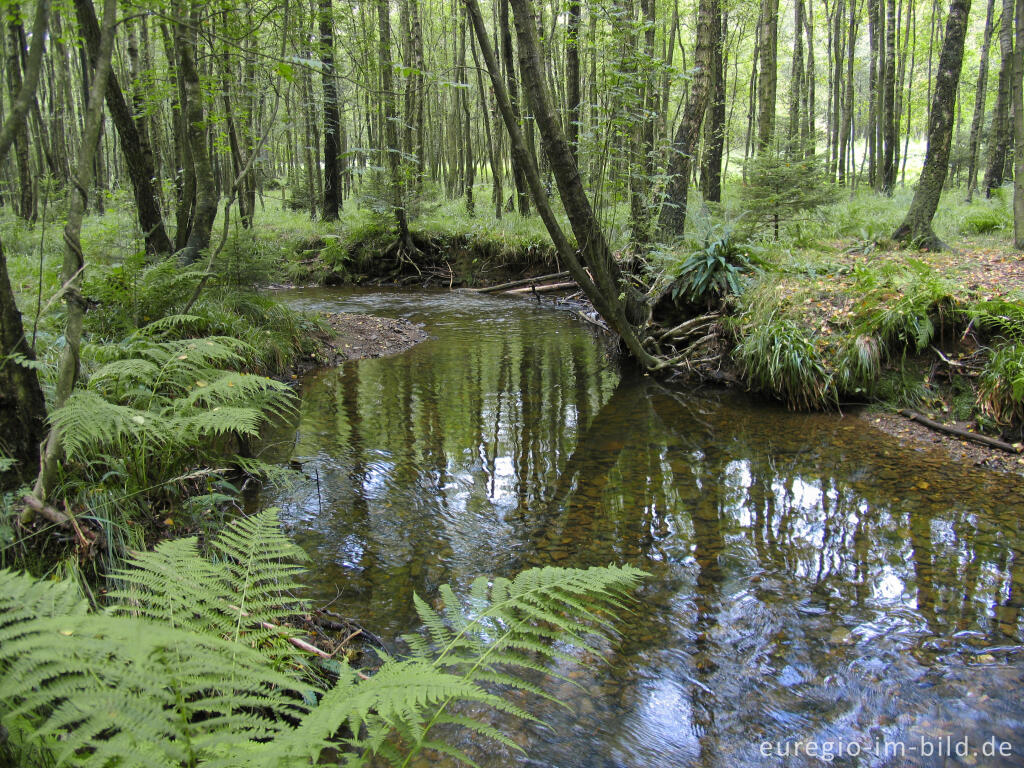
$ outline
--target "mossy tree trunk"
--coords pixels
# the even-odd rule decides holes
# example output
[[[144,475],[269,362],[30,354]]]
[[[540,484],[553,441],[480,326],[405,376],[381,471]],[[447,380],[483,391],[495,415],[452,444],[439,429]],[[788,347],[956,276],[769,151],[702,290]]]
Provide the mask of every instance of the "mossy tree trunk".
[[[711,35],[712,44],[711,57],[711,93],[705,122],[704,147],[701,169],[701,189],[705,201],[721,202],[721,187],[726,121],[726,81],[724,47],[727,27],[727,14],[723,11],[720,0],[712,0]],[[667,104],[669,99],[665,98],[662,103]],[[802,13],[802,0],[799,0],[801,9]]]
[[[765,149],[773,142],[775,135],[775,121],[777,82],[777,53],[779,4],[778,0],[762,0],[761,7],[760,48],[759,52],[760,62],[760,75],[758,79],[758,151]]]
[[[24,363],[35,359],[32,350],[25,338],[21,315],[17,308],[7,269],[5,256],[0,245],[0,451],[16,461],[11,470],[0,475],[0,488],[12,480],[28,481],[38,465],[40,444],[44,436],[45,424],[45,403],[35,370]],[[24,127],[26,116],[34,100],[42,67],[43,45],[48,25],[50,6],[48,0],[42,0],[37,4],[32,33],[32,39],[19,90],[14,94],[9,113],[0,130],[0,164],[4,159],[20,129]]]
[[[988,0],[986,11],[986,17],[976,90],[974,108],[968,145],[967,202],[971,202],[977,185],[977,169],[978,151],[985,108],[987,93],[989,58],[993,28],[994,0]]]
[[[322,216],[325,221],[335,221],[339,218],[340,192],[339,157],[340,153],[340,121],[337,90],[334,72],[334,20],[331,0],[319,0],[319,16],[320,54],[322,66],[323,107],[324,111],[324,195]]]
[[[1015,25],[1014,74],[1012,88],[1014,123],[1014,190],[1013,201],[1014,223],[1014,244],[1016,249],[1024,251],[1024,89],[1024,15],[1024,0],[1017,0],[1015,12]]]
[[[892,235],[894,240],[932,250],[942,250],[945,246],[932,230],[932,221],[937,208],[948,170],[955,104],[961,69],[970,4],[970,0],[952,0],[947,20],[945,35],[940,55],[929,120],[927,148],[925,162],[913,200],[904,220]]]
[[[175,50],[183,100],[186,136],[195,180],[195,210],[191,230],[184,246],[178,253],[179,262],[186,266],[195,262],[209,245],[218,205],[218,193],[209,154],[207,136],[208,128],[204,113],[203,92],[196,64],[197,32],[199,24],[198,0],[191,7],[186,20],[184,8],[178,9],[175,31]]]
[[[44,435],[46,414],[45,403],[35,370],[23,363],[34,361],[34,354],[25,337],[21,315],[17,308],[8,275],[5,256],[0,244],[0,454],[14,460],[14,465],[7,473],[0,473],[0,487],[6,487],[11,480],[24,482],[31,479],[39,461],[39,447]]]
[[[116,74],[111,70],[104,89],[108,110],[118,134],[125,163],[131,181],[138,220],[145,240],[147,251],[153,254],[170,254],[173,246],[165,230],[161,207],[154,183],[156,175],[151,148],[139,128],[122,90]],[[80,30],[89,54],[89,62],[95,68],[100,44],[100,30],[92,0],[73,0]]]

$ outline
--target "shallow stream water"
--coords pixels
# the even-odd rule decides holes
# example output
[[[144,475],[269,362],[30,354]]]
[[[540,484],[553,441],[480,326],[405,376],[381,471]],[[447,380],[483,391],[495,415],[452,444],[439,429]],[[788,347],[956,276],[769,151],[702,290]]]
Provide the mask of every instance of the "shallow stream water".
[[[473,754],[482,764],[579,767],[819,765],[1024,766],[1024,483],[953,463],[944,455],[907,450],[858,418],[796,414],[715,390],[688,393],[618,369],[588,327],[568,314],[520,300],[460,293],[372,293],[319,289],[285,294],[299,308],[401,316],[425,324],[431,339],[396,357],[359,361],[312,375],[304,384],[300,414],[275,436],[267,456],[302,462],[304,479],[290,490],[266,492],[260,503],[275,506],[312,559],[309,596],[390,639],[416,628],[413,592],[432,600],[441,582],[464,588],[478,573],[509,575],[532,565],[586,566],[629,562],[652,574],[605,665],[571,673],[572,682],[550,684],[569,709],[534,700],[526,703],[546,724],[511,726],[527,756],[489,745]]]

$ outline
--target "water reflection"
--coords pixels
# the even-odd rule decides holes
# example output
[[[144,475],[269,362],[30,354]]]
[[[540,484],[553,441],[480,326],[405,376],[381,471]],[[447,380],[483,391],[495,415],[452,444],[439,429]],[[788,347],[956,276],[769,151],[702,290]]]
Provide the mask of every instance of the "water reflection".
[[[491,750],[479,758],[489,765],[629,766],[810,765],[821,759],[764,756],[762,741],[856,744],[864,756],[835,756],[836,765],[945,765],[944,757],[921,755],[920,744],[944,737],[1009,740],[1013,755],[977,758],[980,765],[1024,765],[1021,607],[1024,602],[1024,497],[1020,483],[955,465],[938,455],[906,452],[854,419],[791,414],[721,394],[687,395],[638,376],[619,376],[587,329],[566,316],[528,304],[462,294],[419,295],[300,292],[297,304],[403,315],[426,323],[434,338],[402,356],[345,365],[307,381],[293,449],[311,479],[287,494],[262,500],[282,507],[300,542],[314,556],[313,590],[382,635],[396,636],[414,626],[413,591],[430,596],[443,580],[465,584],[477,573],[509,574],[528,565],[634,562],[654,575],[610,662],[556,692],[572,702],[572,713],[549,707],[540,713],[549,723],[522,731],[530,759]],[[903,757],[872,757],[864,755],[888,743],[904,743]]]

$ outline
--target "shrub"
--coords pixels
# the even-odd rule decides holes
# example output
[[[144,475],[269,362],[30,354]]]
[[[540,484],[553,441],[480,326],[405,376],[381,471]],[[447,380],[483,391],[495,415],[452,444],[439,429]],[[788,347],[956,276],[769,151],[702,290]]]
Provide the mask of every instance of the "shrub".
[[[745,169],[746,184],[740,190],[740,200],[748,220],[757,231],[771,227],[775,238],[779,237],[780,223],[793,220],[808,212],[835,201],[837,194],[836,189],[826,175],[822,154],[802,154],[795,147],[787,149],[769,148],[747,162]]]

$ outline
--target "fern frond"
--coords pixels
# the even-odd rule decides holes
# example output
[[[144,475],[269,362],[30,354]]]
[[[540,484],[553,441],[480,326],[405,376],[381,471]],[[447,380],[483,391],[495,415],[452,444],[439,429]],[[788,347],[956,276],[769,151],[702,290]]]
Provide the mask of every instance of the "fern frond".
[[[306,553],[281,533],[276,509],[267,509],[253,516],[234,521],[213,540],[212,546],[222,557],[231,576],[236,612],[236,635],[246,624],[245,613],[250,623],[268,622],[277,624],[283,618],[305,609],[305,602],[292,595],[301,588],[296,579],[305,569],[296,563],[308,560]]]
[[[291,728],[290,724],[309,712],[303,696],[308,686],[273,668],[262,654],[245,646],[144,619],[81,613],[81,603],[68,600],[67,587],[4,571],[0,573],[0,595],[20,595],[34,605],[70,611],[46,616],[30,616],[28,610],[17,620],[4,613],[5,624],[0,630],[0,716],[36,722],[35,738],[58,750],[57,759],[87,766],[197,764],[227,743],[241,746],[254,739],[268,739]]]
[[[120,440],[128,440],[138,443],[145,440],[160,444],[174,437],[173,432],[157,414],[109,402],[93,391],[77,391],[70,396],[63,406],[50,414],[51,423],[59,430],[65,451],[71,457],[83,460]]]
[[[230,614],[228,607],[235,597],[230,582],[230,574],[225,564],[212,562],[200,556],[196,537],[161,542],[152,552],[135,553],[128,567],[114,572],[113,577],[121,586],[108,594],[112,602],[109,610],[112,614],[137,616],[197,632],[209,632],[218,636],[227,636],[234,628],[238,616]]]

